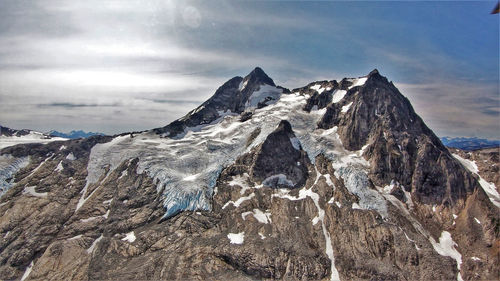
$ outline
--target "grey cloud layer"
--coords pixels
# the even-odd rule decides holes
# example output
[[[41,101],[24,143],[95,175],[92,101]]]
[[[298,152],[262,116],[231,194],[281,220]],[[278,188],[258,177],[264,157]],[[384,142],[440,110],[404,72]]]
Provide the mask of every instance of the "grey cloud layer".
[[[460,73],[451,73],[445,77],[435,67],[436,60],[446,69],[457,69],[457,62],[437,52],[430,46],[415,58],[414,54],[390,45],[377,49],[375,42],[369,42],[349,36],[349,28],[340,22],[333,25],[324,18],[315,18],[302,14],[276,13],[259,7],[265,3],[256,3],[256,8],[229,1],[208,2],[204,1],[133,0],[129,1],[65,1],[59,0],[31,1],[5,0],[0,11],[0,121],[12,127],[45,130],[55,129],[62,130],[81,129],[111,133],[146,129],[164,125],[189,111],[205,100],[226,80],[236,75],[244,75],[256,66],[261,66],[277,83],[290,88],[301,86],[313,80],[332,79],[362,75],[376,67],[391,79],[398,81],[403,93],[409,96],[417,111],[438,134],[487,136],[498,138],[498,82],[462,81],[459,86],[452,82]],[[312,32],[319,36],[330,34],[342,43],[348,38],[350,43],[328,51],[349,55],[349,48],[368,46],[356,67],[334,62],[309,62],[307,53],[299,49],[308,46],[297,34],[308,34]],[[283,48],[298,44],[294,53]]]

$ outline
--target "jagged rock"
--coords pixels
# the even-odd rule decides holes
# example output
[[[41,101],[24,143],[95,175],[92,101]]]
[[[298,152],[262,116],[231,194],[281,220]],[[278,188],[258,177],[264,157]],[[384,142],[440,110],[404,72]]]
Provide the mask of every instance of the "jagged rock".
[[[230,79],[201,109],[157,131],[177,138],[164,138],[150,132],[97,137],[46,144],[28,144],[9,147],[0,151],[0,184],[9,183],[5,193],[0,195],[0,275],[3,280],[19,279],[26,272],[28,280],[251,280],[259,279],[324,280],[338,277],[342,280],[456,280],[460,275],[464,280],[495,279],[500,275],[500,216],[494,199],[478,182],[478,177],[487,172],[489,181],[495,181],[494,171],[485,160],[498,161],[493,154],[466,154],[456,151],[463,159],[451,154],[416,114],[409,103],[390,82],[375,70],[364,78],[314,82],[303,88],[295,89],[281,101],[279,95],[288,92],[275,86],[274,82],[260,69],[255,69],[249,76]],[[208,124],[217,123],[184,137],[181,133],[189,127]],[[263,87],[278,89],[254,100],[252,95]],[[209,205],[191,205],[200,193],[210,200]],[[479,176],[466,170],[474,165],[467,160],[476,160]],[[221,118],[219,111],[228,109],[234,114]],[[313,110],[313,106],[326,107],[326,112]],[[5,163],[10,172],[2,173]],[[166,217],[172,207],[175,211]]]
[[[186,116],[174,121],[165,127],[154,129],[154,133],[165,134],[170,137],[174,137],[184,132],[187,127],[195,127],[200,125],[209,124],[222,116],[222,114],[229,112],[240,114],[254,101],[256,108],[261,108],[278,99],[282,92],[287,90],[282,87],[276,87],[273,80],[267,76],[261,68],[256,67],[253,71],[243,78],[238,76],[231,79],[218,88],[214,95],[201,105],[187,114]],[[270,86],[275,90],[266,92],[254,98],[251,96],[265,86]]]

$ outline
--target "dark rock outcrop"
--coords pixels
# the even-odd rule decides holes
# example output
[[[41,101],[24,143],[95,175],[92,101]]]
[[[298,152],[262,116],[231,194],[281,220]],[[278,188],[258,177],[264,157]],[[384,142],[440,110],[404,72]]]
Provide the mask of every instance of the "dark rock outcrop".
[[[411,191],[416,200],[426,204],[455,204],[459,199],[463,199],[477,187],[476,181],[470,173],[460,168],[460,164],[454,159],[440,141],[415,112],[410,103],[391,82],[374,70],[368,76],[364,85],[350,88],[342,102],[330,104],[325,114],[318,124],[319,128],[327,129],[338,125],[338,132],[344,146],[351,150],[359,150],[366,144],[365,156],[371,163],[370,177],[376,185],[383,186],[394,180],[401,184],[407,191]]]
[[[199,125],[209,124],[221,117],[221,114],[228,112],[239,114],[245,111],[249,99],[254,92],[259,90],[262,85],[266,85],[276,87],[276,90],[282,92],[287,90],[281,87],[277,88],[272,79],[260,68],[256,67],[253,71],[243,78],[238,76],[231,79],[218,88],[214,95],[198,107],[190,112],[185,116],[175,121],[164,127],[152,130],[159,134],[164,134],[169,137],[174,137],[183,133],[187,127],[195,127]],[[271,101],[276,100],[276,94],[261,96],[257,107],[261,108],[265,106]]]

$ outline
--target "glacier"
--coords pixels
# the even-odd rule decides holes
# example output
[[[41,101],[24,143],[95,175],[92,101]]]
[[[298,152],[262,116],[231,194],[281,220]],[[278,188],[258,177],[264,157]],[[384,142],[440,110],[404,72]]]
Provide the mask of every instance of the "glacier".
[[[14,157],[8,154],[4,155],[0,155],[0,198],[14,185],[14,180],[13,176],[20,170],[25,167],[29,164],[29,156],[18,158]]]
[[[270,133],[274,131],[285,115],[291,124],[297,138],[296,143],[305,150],[313,163],[317,155],[323,154],[339,167],[350,167],[340,172],[348,186],[352,185],[356,195],[363,197],[359,204],[364,208],[376,210],[385,214],[385,205],[381,206],[376,197],[371,191],[363,192],[359,191],[369,188],[366,173],[368,165],[360,152],[349,151],[344,148],[335,127],[329,130],[317,129],[317,123],[324,113],[324,109],[309,113],[302,110],[309,96],[299,92],[284,94],[279,88],[266,85],[254,93],[251,100],[247,105],[247,111],[253,111],[252,118],[244,122],[239,121],[240,116],[228,112],[212,123],[193,128],[187,128],[182,136],[171,138],[155,134],[151,131],[135,134],[133,138],[128,135],[118,136],[107,143],[97,144],[92,148],[87,169],[88,173],[86,187],[82,194],[81,202],[85,203],[87,187],[92,184],[99,184],[123,162],[138,158],[137,174],[145,173],[155,181],[157,191],[162,194],[165,218],[185,210],[211,210],[211,201],[218,176],[223,169],[233,163],[237,157],[247,152],[264,141]],[[259,109],[254,107],[259,101],[259,97],[268,97],[263,92],[272,93],[277,99],[267,106]],[[247,146],[247,142],[251,134],[260,127],[260,134]],[[353,171],[363,171],[353,176]]]

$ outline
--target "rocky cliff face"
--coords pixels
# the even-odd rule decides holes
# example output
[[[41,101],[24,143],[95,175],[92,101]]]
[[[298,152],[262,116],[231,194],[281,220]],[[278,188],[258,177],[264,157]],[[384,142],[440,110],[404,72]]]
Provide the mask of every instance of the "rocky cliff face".
[[[235,77],[218,89],[212,98],[184,117],[164,127],[147,132],[110,137],[99,136],[71,141],[11,146],[0,151],[0,275],[2,279],[45,280],[154,280],[188,279],[247,280],[262,279],[315,280],[494,280],[499,278],[500,230],[498,183],[490,171],[484,155],[472,156],[456,151],[450,153],[416,114],[407,99],[384,77],[375,71],[364,77],[315,82],[291,91],[278,87],[259,67],[244,78]]]

